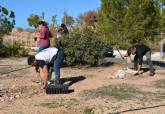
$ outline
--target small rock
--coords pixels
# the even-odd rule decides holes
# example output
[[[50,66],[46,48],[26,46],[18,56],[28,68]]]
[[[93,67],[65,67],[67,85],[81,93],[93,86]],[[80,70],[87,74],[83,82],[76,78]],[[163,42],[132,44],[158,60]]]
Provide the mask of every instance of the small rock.
[[[3,86],[3,84],[0,84],[0,90],[2,90]]]
[[[18,99],[19,97],[20,99],[20,95],[18,94],[14,96],[14,97]]]
[[[125,77],[126,73],[124,70],[118,70],[115,74],[115,78],[119,79],[123,79]]]
[[[106,103],[108,103],[107,99],[105,102]]]
[[[4,98],[0,98],[0,101],[4,101]]]
[[[4,100],[5,99],[8,99],[8,96],[7,95],[3,95]]]
[[[12,85],[12,89],[15,88],[15,85]]]
[[[13,100],[14,98],[14,96],[9,97],[10,100]]]
[[[165,84],[161,83],[163,84],[160,84],[161,87],[165,87]]]

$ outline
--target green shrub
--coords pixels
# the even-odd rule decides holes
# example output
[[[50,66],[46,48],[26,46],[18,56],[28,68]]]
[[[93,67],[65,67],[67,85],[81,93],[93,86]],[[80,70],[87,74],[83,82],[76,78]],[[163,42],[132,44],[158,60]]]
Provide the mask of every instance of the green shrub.
[[[83,114],[94,114],[94,112],[92,108],[86,107],[84,110]]]
[[[11,56],[20,57],[28,55],[28,51],[24,48],[21,46],[22,45],[17,43],[13,45],[5,45],[0,48],[0,56],[2,57]]]
[[[70,35],[66,35],[62,40],[62,46],[64,49],[65,55],[66,53],[65,62],[66,64],[71,66],[76,65],[87,65],[94,66],[98,65],[98,61],[103,58],[105,53],[105,52],[111,47],[102,41],[101,40],[101,36],[91,29],[90,28],[86,28],[81,31],[73,31],[68,34]]]

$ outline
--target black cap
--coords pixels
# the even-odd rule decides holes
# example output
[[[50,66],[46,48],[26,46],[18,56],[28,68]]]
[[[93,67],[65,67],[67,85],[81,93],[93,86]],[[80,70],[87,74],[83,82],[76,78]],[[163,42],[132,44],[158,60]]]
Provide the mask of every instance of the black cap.
[[[28,61],[28,65],[32,65],[32,64],[35,60],[35,56],[34,55],[30,55],[28,58],[27,63]]]

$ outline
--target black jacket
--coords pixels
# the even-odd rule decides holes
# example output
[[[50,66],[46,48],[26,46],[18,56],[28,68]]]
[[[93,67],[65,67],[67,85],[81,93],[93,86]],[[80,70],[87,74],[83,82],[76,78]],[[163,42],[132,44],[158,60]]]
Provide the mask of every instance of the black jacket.
[[[134,61],[138,60],[139,65],[142,65],[143,60],[143,56],[149,51],[151,50],[149,47],[143,44],[136,44],[138,45],[134,45],[127,50],[127,53],[130,57],[131,53],[131,48],[135,47],[136,49]],[[136,59],[135,60],[135,58],[136,58]]]

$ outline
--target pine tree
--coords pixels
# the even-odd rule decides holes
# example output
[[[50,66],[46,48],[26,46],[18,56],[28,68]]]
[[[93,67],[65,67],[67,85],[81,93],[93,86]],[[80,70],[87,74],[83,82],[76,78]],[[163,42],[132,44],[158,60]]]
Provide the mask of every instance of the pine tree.
[[[101,9],[100,7],[99,14],[99,31],[104,34],[106,40],[110,42],[112,43],[110,44],[119,44],[124,45],[125,42],[129,45],[136,43],[143,42],[143,40],[147,39],[151,40],[156,33],[158,32],[160,25],[159,23],[160,21],[159,7],[158,4],[156,4],[155,0],[102,0]]]

